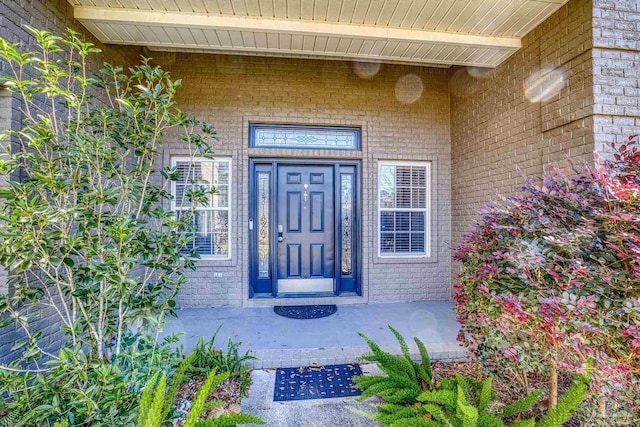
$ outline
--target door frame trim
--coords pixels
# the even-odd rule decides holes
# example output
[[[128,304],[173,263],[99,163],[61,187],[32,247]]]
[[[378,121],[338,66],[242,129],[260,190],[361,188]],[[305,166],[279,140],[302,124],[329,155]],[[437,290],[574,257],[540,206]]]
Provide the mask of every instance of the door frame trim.
[[[248,231],[249,243],[248,261],[249,267],[249,298],[291,298],[302,297],[311,298],[315,297],[362,296],[362,255],[361,232],[362,210],[361,161],[352,159],[314,159],[270,158],[256,157],[249,159],[249,221],[253,221],[254,227]],[[335,174],[334,179],[334,235],[335,269],[334,288],[333,292],[309,293],[294,293],[278,294],[277,283],[277,264],[275,235],[274,231],[277,226],[276,208],[277,174],[277,165],[298,165],[302,166],[321,165],[333,165]],[[256,218],[257,208],[257,178],[256,165],[271,165],[271,173],[270,190],[269,257],[271,289],[271,293],[254,293],[254,287],[258,271],[258,260],[255,254],[257,250],[257,234],[258,230]],[[340,291],[342,251],[342,224],[341,217],[340,166],[354,167],[354,207],[352,253],[354,261],[354,277],[356,284],[356,292],[344,292]]]

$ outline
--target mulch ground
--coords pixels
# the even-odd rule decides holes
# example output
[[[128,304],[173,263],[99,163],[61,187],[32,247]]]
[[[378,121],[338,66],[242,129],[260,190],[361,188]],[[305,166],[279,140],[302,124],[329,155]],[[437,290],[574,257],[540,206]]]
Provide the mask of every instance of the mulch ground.
[[[208,419],[215,418],[226,412],[239,413],[240,409],[241,395],[238,378],[230,378],[221,383],[211,393],[207,401],[212,402],[217,399],[220,403],[207,411],[204,418]],[[432,369],[435,382],[446,377],[452,378],[459,375],[469,377],[481,381],[486,379],[487,375],[478,362],[432,362]],[[204,376],[191,379],[182,384],[178,393],[175,408],[186,414],[192,406],[192,402],[205,379]],[[494,379],[493,388],[499,401],[506,406],[524,395],[522,389],[518,383]],[[530,391],[540,390],[545,393],[544,400],[548,394],[547,382],[545,378],[530,376],[529,381]],[[538,405],[527,413],[523,414],[525,419],[532,416],[539,417],[546,408],[542,405]],[[559,382],[559,393],[562,394],[570,384],[570,377],[560,377]],[[173,427],[183,427],[186,415],[173,420]],[[564,424],[565,427],[580,427],[581,425],[576,419]]]
[[[229,378],[218,385],[209,395],[207,402],[211,403],[215,401],[220,403],[206,411],[202,419],[211,419],[219,417],[222,413],[240,413],[241,409],[240,403],[241,401],[240,378]],[[182,384],[178,392],[175,407],[179,411],[185,414],[179,418],[173,420],[173,427],[182,427],[186,419],[186,415],[189,411],[196,394],[204,382],[206,377],[202,376],[191,379]]]
[[[481,381],[488,377],[479,363],[475,362],[432,362],[432,369],[435,382],[446,377],[452,378],[456,376],[466,376]],[[498,400],[503,404],[507,405],[523,397],[524,395],[522,388],[518,383],[505,381],[495,378],[492,384]],[[547,379],[537,376],[531,376],[528,378],[529,382],[530,391],[540,390],[545,394],[541,401],[544,402],[548,396],[548,386]],[[558,389],[560,395],[568,388],[571,382],[570,378],[566,376],[561,376],[558,381]],[[545,408],[544,403],[538,405],[528,412],[523,414],[525,419],[532,416],[540,416]],[[571,420],[563,425],[566,427],[581,427],[580,421],[575,420]]]

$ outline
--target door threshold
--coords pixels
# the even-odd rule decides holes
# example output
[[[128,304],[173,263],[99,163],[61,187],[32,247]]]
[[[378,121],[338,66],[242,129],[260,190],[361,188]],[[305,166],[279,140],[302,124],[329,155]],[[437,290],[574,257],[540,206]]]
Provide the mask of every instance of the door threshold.
[[[302,294],[333,293],[334,291],[335,280],[332,278],[319,278],[315,279],[279,279],[277,282],[277,286],[278,294]]]
[[[307,298],[330,297],[340,297],[332,291],[330,292],[301,292],[279,293],[275,298],[285,299],[288,298]]]

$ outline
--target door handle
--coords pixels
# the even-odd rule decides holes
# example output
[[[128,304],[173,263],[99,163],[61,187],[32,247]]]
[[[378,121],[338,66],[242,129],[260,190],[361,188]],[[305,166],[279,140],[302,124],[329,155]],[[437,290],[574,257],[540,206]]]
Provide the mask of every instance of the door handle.
[[[283,225],[279,224],[278,225],[278,234],[277,239],[280,243],[284,241],[283,232],[284,230]]]

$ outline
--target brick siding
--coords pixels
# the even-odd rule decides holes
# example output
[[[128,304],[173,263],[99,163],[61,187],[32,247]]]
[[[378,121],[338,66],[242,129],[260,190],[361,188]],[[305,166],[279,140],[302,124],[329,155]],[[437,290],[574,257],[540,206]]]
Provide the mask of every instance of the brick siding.
[[[635,0],[572,0],[521,40],[523,47],[487,77],[475,80],[462,71],[454,73],[451,80],[452,94],[451,98],[452,158],[453,171],[452,180],[452,234],[456,246],[476,215],[473,210],[500,196],[513,194],[525,177],[540,175],[547,165],[566,166],[566,157],[577,163],[593,161],[593,151],[607,152],[610,143],[622,143],[631,135],[640,133],[640,3]],[[545,102],[530,103],[524,95],[523,84],[531,74],[545,67],[561,69],[566,78],[566,86],[558,95]],[[472,88],[473,94],[455,92],[457,87]]]
[[[636,0],[594,0],[593,17],[593,80],[595,104],[594,118],[596,150],[607,151],[609,143],[614,142],[619,144],[627,140],[629,135],[640,133],[640,3]]]
[[[362,220],[363,298],[331,298],[335,302],[385,302],[450,298],[450,148],[448,70],[405,66],[383,65],[379,73],[371,79],[358,78],[350,62],[248,57],[241,56],[151,52],[155,60],[184,83],[177,102],[184,109],[213,124],[219,132],[221,142],[216,147],[217,156],[233,156],[233,188],[236,193],[232,202],[232,261],[201,261],[197,271],[189,274],[190,282],[180,290],[179,301],[183,306],[258,305],[274,305],[274,300],[248,300],[248,160],[250,156],[292,157],[356,158],[362,160],[362,181],[363,215]],[[377,161],[390,159],[433,161],[432,257],[428,260],[417,258],[380,259],[377,255]],[[248,149],[248,122],[362,126],[362,152]],[[418,75],[424,84],[424,93],[417,102],[405,106],[396,99],[394,89],[399,78],[410,73]],[[181,154],[175,145],[164,154],[167,163],[170,154]],[[223,278],[213,277],[213,271],[222,273]]]
[[[565,160],[568,156],[575,161],[591,161],[594,144],[592,31],[591,26],[592,4],[586,0],[572,0],[522,39],[522,48],[501,65],[482,78],[473,78],[463,69],[454,72],[451,79],[452,191],[453,242],[455,247],[476,217],[475,210],[502,195],[510,195],[520,186],[526,177],[540,175],[547,165],[567,166]],[[546,68],[561,70],[566,80],[564,88],[555,96],[543,102],[532,102],[525,96],[524,83],[533,73]]]
[[[230,156],[233,161],[232,235],[231,240],[233,258],[228,261],[201,261],[197,272],[189,272],[189,281],[178,297],[182,306],[208,306],[273,305],[273,300],[248,300],[248,158],[255,157],[357,158],[362,162],[362,216],[363,297],[325,300],[346,303],[449,299],[451,279],[450,247],[456,246],[476,215],[473,210],[502,195],[511,195],[527,176],[540,175],[547,166],[566,166],[566,160],[591,162],[593,149],[602,150],[609,141],[623,142],[629,134],[640,133],[640,3],[635,0],[571,0],[523,39],[521,49],[496,69],[471,76],[465,68],[444,69],[391,65],[383,65],[379,73],[371,79],[358,78],[349,62],[179,53],[150,52],[151,57],[184,83],[178,102],[182,108],[215,125],[222,140],[216,147],[217,156]],[[377,256],[377,164],[379,160],[432,160],[432,259],[382,259]],[[259,122],[361,126],[363,131],[363,146],[360,152],[248,149],[248,123]],[[35,45],[21,25],[27,24],[60,33],[68,26],[88,35],[72,17],[72,8],[66,0],[0,0],[0,35],[10,41],[23,43],[24,49],[33,49]],[[543,68],[561,71],[566,86],[556,95],[541,102],[531,102],[525,95],[524,81]],[[394,89],[399,78],[410,73],[418,75],[425,85],[421,100],[407,106],[396,99]],[[101,45],[104,55],[90,66],[95,70],[103,59],[126,66],[139,62],[140,48]],[[0,119],[17,129],[21,120],[18,101],[14,98],[0,110]],[[7,329],[0,331],[0,362],[19,333]],[[163,155],[163,162],[183,153],[177,144],[169,144]],[[57,342],[54,327],[50,326],[49,344]],[[43,311],[40,322],[49,323],[49,316]],[[0,73],[7,73],[6,64],[0,63]],[[305,298],[297,303],[319,301]]]
[[[97,71],[105,60],[115,64],[132,65],[139,62],[140,48],[104,46],[92,37],[73,17],[73,9],[66,0],[0,0],[0,36],[12,43],[19,43],[22,51],[36,50],[35,41],[23,26],[28,25],[41,30],[47,30],[56,35],[61,35],[69,27],[82,34],[104,51],[89,64],[89,69]],[[60,345],[62,337],[57,318],[52,308],[36,308],[31,320],[33,328],[43,330],[43,337],[40,343],[43,348],[55,352]],[[19,99],[6,93],[0,94],[0,130],[10,127],[18,129],[22,120]],[[16,357],[16,352],[10,350],[16,341],[24,337],[22,331],[13,326],[0,329],[0,363],[5,363]],[[6,288],[6,272],[0,270],[0,292]],[[10,74],[7,63],[0,61],[0,75]]]

